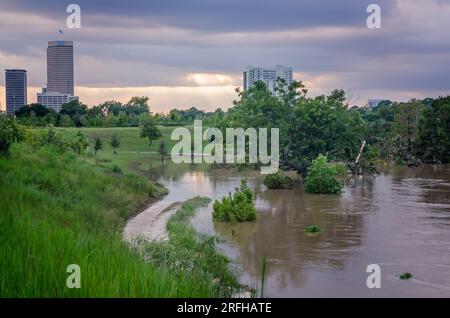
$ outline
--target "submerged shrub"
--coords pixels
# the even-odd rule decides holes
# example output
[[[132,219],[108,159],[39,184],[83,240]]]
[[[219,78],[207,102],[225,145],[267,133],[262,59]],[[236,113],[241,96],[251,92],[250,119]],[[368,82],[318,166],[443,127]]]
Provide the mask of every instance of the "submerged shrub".
[[[251,221],[256,219],[256,210],[253,204],[253,192],[248,188],[246,183],[246,179],[243,179],[239,188],[236,188],[236,192],[232,195],[227,196],[223,197],[221,202],[216,200],[213,205],[213,219],[217,221],[230,222],[238,222]]]
[[[404,272],[406,273],[402,273],[400,276],[400,279],[403,280],[408,280],[413,278],[411,277],[413,277],[411,273],[407,272]]]
[[[316,233],[321,231],[321,230],[318,226],[314,225],[310,225],[305,228],[305,232],[310,233]]]
[[[342,187],[341,183],[337,179],[337,172],[336,167],[332,165],[327,162],[327,156],[319,155],[312,163],[308,169],[308,173],[305,182],[305,191],[309,193],[315,193],[332,194],[339,193]]]
[[[288,176],[283,176],[281,173],[277,172],[278,173],[267,175],[265,178],[263,183],[266,186],[270,189],[289,189],[293,188],[293,179]]]

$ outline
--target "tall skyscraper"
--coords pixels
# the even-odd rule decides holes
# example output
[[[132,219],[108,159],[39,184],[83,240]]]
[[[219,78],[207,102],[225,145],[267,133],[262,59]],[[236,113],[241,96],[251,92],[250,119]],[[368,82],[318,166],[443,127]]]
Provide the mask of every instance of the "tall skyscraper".
[[[55,92],[63,94],[68,94],[72,96],[74,95],[74,72],[73,49],[73,41],[48,41],[47,58],[47,92]]]
[[[244,70],[243,75],[243,87],[245,91],[254,85],[258,81],[263,81],[270,92],[274,95],[277,81],[278,78],[284,79],[289,86],[293,81],[293,75],[292,68],[280,65],[278,65],[273,69],[269,69],[258,67],[249,66]]]
[[[5,72],[6,108],[7,114],[14,115],[16,111],[25,105],[27,105],[27,71],[22,69],[6,69]]]

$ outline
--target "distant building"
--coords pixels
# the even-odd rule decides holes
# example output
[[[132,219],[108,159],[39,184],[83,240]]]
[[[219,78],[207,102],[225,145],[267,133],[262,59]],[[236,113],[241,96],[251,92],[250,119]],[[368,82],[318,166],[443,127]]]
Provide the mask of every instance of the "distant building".
[[[47,56],[47,92],[58,92],[64,94],[74,95],[74,71],[73,48],[73,41],[48,41]]]
[[[6,101],[6,112],[10,115],[14,115],[16,111],[27,104],[27,71],[22,69],[6,69],[5,72],[5,85],[6,95],[5,93]]]
[[[385,99],[369,99],[368,102],[368,107],[371,108],[377,107],[382,101],[385,101]]]
[[[78,96],[74,96],[74,71],[73,48],[73,41],[48,41],[47,56],[47,88],[43,88],[42,93],[37,93],[37,102],[58,112],[61,110],[62,105],[74,100],[78,100]]]
[[[58,112],[61,110],[62,105],[71,101],[76,100],[78,101],[78,97],[67,94],[56,92],[49,92],[45,89],[43,89],[42,92],[37,94],[37,104],[41,104]]]
[[[243,75],[243,85],[244,91],[248,90],[251,87],[258,81],[263,81],[270,92],[274,95],[277,81],[278,78],[284,79],[289,86],[293,81],[293,75],[292,68],[280,65],[278,65],[273,69],[269,69],[258,67],[249,66],[244,70]]]

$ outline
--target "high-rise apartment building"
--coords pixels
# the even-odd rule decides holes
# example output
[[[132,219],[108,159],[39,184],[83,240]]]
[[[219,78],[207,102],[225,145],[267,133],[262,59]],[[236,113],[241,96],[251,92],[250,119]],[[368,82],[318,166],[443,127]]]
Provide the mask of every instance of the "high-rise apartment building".
[[[74,71],[73,48],[73,41],[48,41],[47,56],[47,92],[55,92],[63,94],[68,94],[72,96],[74,95]]]
[[[273,69],[269,69],[258,67],[249,66],[244,70],[243,75],[243,87],[245,91],[254,85],[258,81],[263,81],[270,92],[274,95],[278,77],[279,78],[284,79],[286,83],[286,85],[290,85],[293,81],[293,75],[292,68],[280,65],[278,65]]]
[[[16,111],[25,105],[27,105],[27,71],[22,69],[6,69],[5,72],[6,108],[7,114],[14,115]]]

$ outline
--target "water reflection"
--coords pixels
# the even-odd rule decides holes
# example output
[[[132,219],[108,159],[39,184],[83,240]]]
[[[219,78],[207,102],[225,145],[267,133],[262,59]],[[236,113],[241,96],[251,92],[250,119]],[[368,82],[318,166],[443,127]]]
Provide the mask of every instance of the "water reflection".
[[[178,166],[160,171],[160,181],[168,187],[171,193],[164,200],[182,201],[197,195],[207,196],[213,199],[220,198],[238,187],[242,176],[247,177],[249,186],[255,191],[255,203],[258,213],[257,222],[235,224],[213,223],[211,218],[212,204],[202,210],[193,218],[192,223],[199,232],[215,233],[226,240],[222,250],[234,259],[241,272],[241,281],[251,285],[259,285],[263,257],[267,257],[267,296],[282,297],[323,296],[329,297],[338,296],[378,297],[419,296],[450,297],[450,273],[450,168],[441,166],[426,166],[418,168],[386,168],[379,176],[353,179],[345,187],[342,195],[305,195],[301,186],[291,190],[267,190],[258,172],[240,173],[234,170],[210,170],[194,165]],[[382,289],[371,290],[366,287],[366,266],[373,263],[380,264],[382,269]],[[400,281],[394,276],[405,271],[413,272],[415,281]],[[312,224],[318,225],[323,231],[316,235],[309,235],[304,232],[305,227]]]

